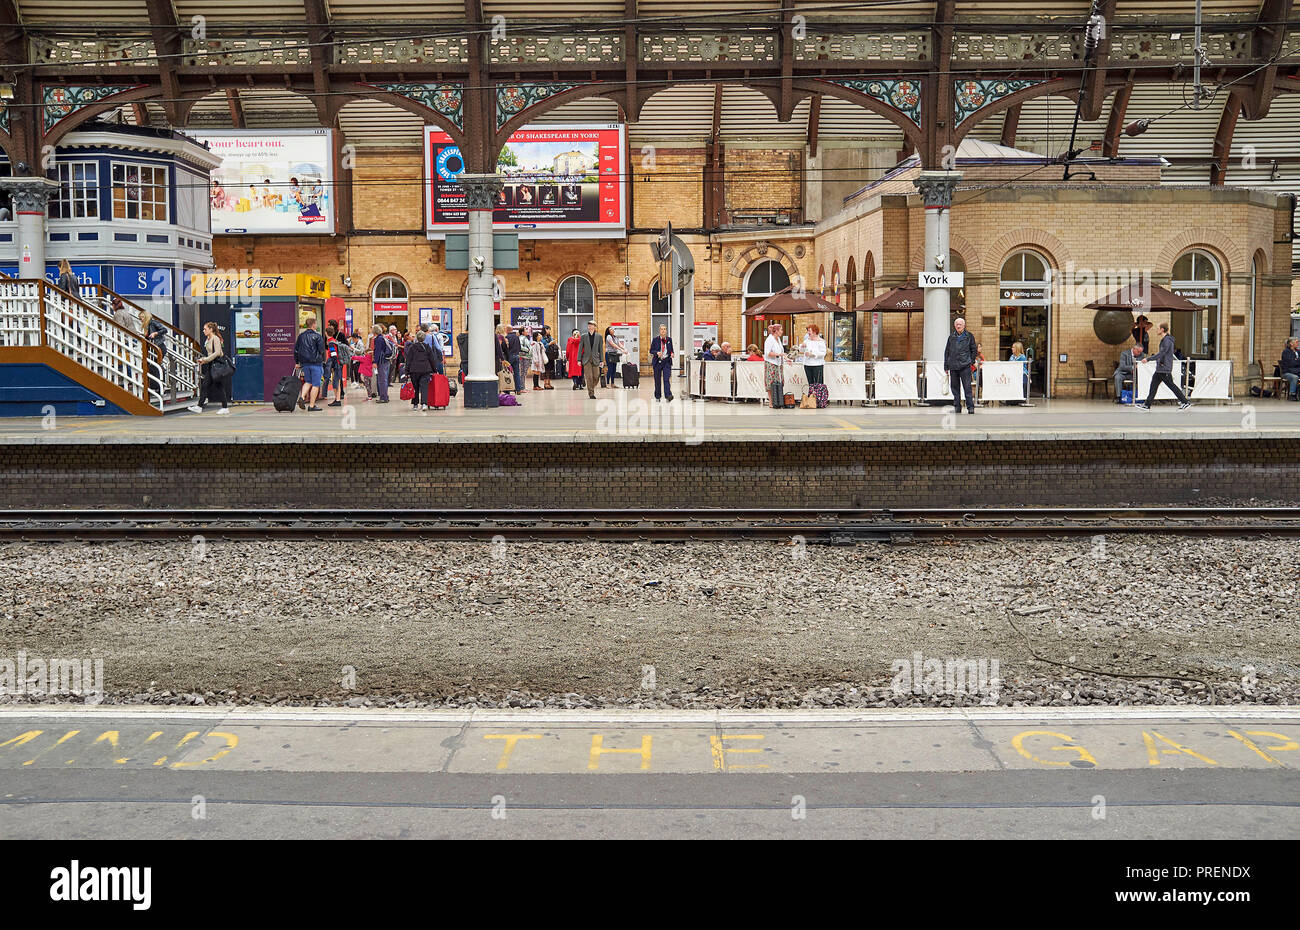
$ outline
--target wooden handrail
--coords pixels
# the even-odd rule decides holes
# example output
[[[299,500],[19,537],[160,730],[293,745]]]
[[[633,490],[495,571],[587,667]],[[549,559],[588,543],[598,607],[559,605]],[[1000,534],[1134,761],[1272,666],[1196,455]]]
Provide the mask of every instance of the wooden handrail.
[[[106,287],[101,283],[81,285],[81,287],[94,287],[101,295],[122,300],[124,304],[135,309],[137,313],[146,312],[139,305]],[[152,317],[178,337],[182,337],[190,342],[196,352],[201,352],[201,344],[187,333],[170,323],[150,311]]]

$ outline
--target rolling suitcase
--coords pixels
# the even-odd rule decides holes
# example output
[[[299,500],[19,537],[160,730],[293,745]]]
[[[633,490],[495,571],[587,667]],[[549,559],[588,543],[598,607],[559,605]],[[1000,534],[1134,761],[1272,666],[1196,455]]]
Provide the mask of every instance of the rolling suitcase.
[[[623,363],[621,370],[621,379],[624,388],[634,388],[639,386],[639,370],[638,366],[632,363]]]
[[[772,409],[781,409],[785,407],[783,385],[779,384],[774,384],[769,389],[769,398]]]
[[[450,387],[447,377],[442,374],[434,373],[431,377],[427,391],[426,401],[428,406],[437,409],[442,409],[449,406],[450,398]]]
[[[273,393],[273,404],[275,409],[280,412],[292,412],[303,387],[303,380],[292,374],[283,377],[279,382]]]
[[[824,384],[814,384],[809,387],[810,394],[815,400],[815,407],[819,409],[827,408],[829,401],[828,390]]]

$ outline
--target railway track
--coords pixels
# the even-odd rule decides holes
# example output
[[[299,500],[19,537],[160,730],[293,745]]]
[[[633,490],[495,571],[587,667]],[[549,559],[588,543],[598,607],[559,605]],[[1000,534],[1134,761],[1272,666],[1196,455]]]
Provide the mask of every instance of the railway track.
[[[454,540],[663,541],[785,539],[800,537],[810,544],[847,544],[866,541],[904,542],[913,538],[958,537],[1056,537],[1109,534],[1159,534],[1239,536],[1300,536],[1300,508],[1180,507],[1128,508],[1026,508],[882,509],[781,509],[652,511],[648,510],[574,510],[545,515],[533,510],[309,510],[240,509],[146,510],[0,510],[0,539],[61,540],[168,539],[197,535],[230,538],[420,538]]]

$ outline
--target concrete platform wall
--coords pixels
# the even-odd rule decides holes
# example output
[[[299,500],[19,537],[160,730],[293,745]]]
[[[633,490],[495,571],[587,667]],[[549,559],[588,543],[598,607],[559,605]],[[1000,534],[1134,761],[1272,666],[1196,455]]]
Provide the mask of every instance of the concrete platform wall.
[[[11,445],[0,447],[0,492],[7,508],[102,507],[356,507],[537,508],[545,512],[573,508],[662,507],[672,508],[793,506],[890,507],[1153,504],[1219,499],[1300,500],[1300,439],[977,442],[727,442],[691,446],[668,443],[146,445]]]

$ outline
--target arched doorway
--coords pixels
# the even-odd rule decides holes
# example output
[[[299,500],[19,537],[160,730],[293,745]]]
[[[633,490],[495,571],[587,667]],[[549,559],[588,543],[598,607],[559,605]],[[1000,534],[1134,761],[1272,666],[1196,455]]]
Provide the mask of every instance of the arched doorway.
[[[999,284],[999,342],[997,359],[1009,359],[1013,343],[1020,342],[1029,359],[1030,379],[1030,395],[1049,397],[1051,392],[1051,268],[1045,257],[1031,250],[1023,250],[1012,254],[1002,265]],[[985,358],[991,357],[989,347],[985,346]]]
[[[586,322],[595,320],[594,287],[588,279],[580,275],[569,275],[560,282],[557,292],[557,338],[564,344],[575,329],[581,334],[586,333]]]
[[[768,259],[755,264],[746,275],[743,292],[744,309],[748,310],[752,306],[790,286],[790,277],[780,262]],[[773,323],[781,323],[783,327],[783,344],[788,347],[793,325],[793,316],[786,315],[766,315],[762,317],[746,317],[746,343],[762,347],[765,337],[764,328]]]
[[[388,275],[376,280],[371,290],[373,323],[383,327],[385,331],[391,326],[396,326],[399,332],[406,332],[409,328],[409,293],[406,283],[398,276]]]
[[[1218,358],[1221,309],[1221,271],[1218,261],[1206,251],[1194,250],[1183,254],[1175,261],[1171,276],[1171,290],[1202,308],[1196,312],[1171,313],[1170,329],[1177,347],[1190,358]]]

